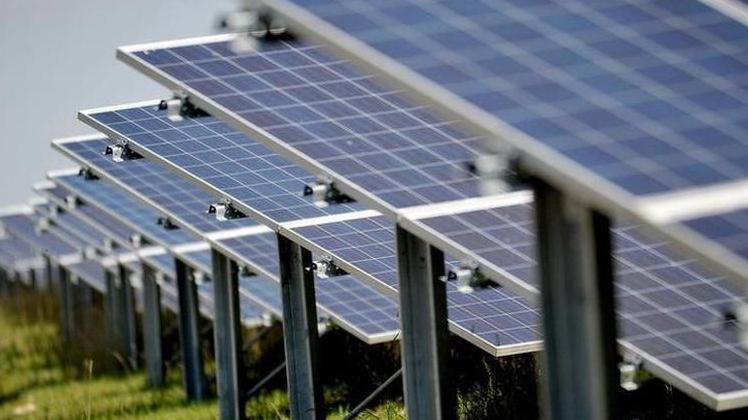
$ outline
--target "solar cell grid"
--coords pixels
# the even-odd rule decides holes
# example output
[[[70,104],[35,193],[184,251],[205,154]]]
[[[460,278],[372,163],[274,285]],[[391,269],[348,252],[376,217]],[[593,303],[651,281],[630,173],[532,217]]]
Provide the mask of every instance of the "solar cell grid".
[[[13,260],[25,260],[32,259],[38,256],[38,253],[30,246],[25,242],[17,238],[9,237],[2,237],[0,240],[0,250]]]
[[[74,175],[53,176],[53,180],[63,187],[73,192],[87,202],[123,222],[142,233],[145,237],[169,245],[173,245],[192,241],[191,237],[186,233],[180,230],[167,230],[157,224],[159,215],[147,207],[139,203],[127,195],[99,180],[87,180],[82,177]]]
[[[105,272],[103,268],[99,262],[95,260],[84,260],[74,264],[70,264],[65,267],[74,275],[95,289],[100,293],[105,294],[107,291]]]
[[[159,111],[154,103],[150,106],[128,107],[115,111],[95,115],[95,119],[108,127],[102,130],[116,139],[127,139],[132,148],[158,160],[164,160],[183,173],[214,189],[217,194],[231,198],[235,202],[252,203],[252,208],[274,223],[346,212],[357,207],[345,204],[320,208],[314,205],[310,199],[302,196],[305,185],[314,183],[315,177],[246,136],[237,132],[224,123],[212,117],[186,118],[178,122],[169,120],[165,111]]]
[[[315,278],[315,289],[317,302],[323,315],[330,316],[336,323],[354,330],[354,334],[370,343],[388,341],[396,339],[399,327],[397,302],[350,275],[344,275],[327,278]],[[249,235],[216,241],[215,245],[217,249],[235,259],[240,264],[248,264],[250,270],[260,273],[279,282],[279,271],[276,233],[270,232],[254,235]],[[250,284],[252,278],[242,283],[253,294],[266,297],[278,294],[274,299],[280,299],[280,290],[258,290],[260,284]]]
[[[300,5],[345,33],[326,32],[333,45],[350,35],[429,81],[430,89],[445,90],[530,136],[547,147],[631,193],[643,195],[746,178],[746,126],[743,110],[748,102],[748,86],[743,78],[747,65],[741,54],[748,42],[748,28],[700,2],[671,1],[656,3],[627,0],[608,2],[543,2],[534,5],[519,1],[478,2],[469,6],[446,2],[411,0],[406,2],[326,1],[294,0],[290,2],[268,2],[269,6],[291,13],[290,4]],[[349,53],[365,56],[364,48]],[[470,120],[468,107],[459,110]],[[180,80],[195,76],[179,74]]]
[[[49,255],[56,259],[65,255],[69,255],[78,252],[78,249],[54,235],[47,232],[37,232],[35,223],[36,217],[31,215],[23,214],[9,215],[0,217],[0,221],[5,229],[13,236],[26,242],[31,246],[41,252]]]
[[[335,318],[337,322],[355,330],[359,337],[370,342],[378,342],[394,338],[396,331],[382,329],[397,323],[396,312],[392,306],[377,309],[371,305],[380,301],[378,292],[363,285],[357,285],[358,280],[348,279],[341,280],[318,286],[319,301],[321,309]],[[94,169],[97,174],[124,187],[119,178],[126,174],[128,191],[133,194],[149,198],[149,206],[164,210],[171,216],[171,204],[179,201],[180,193],[172,188],[173,183],[169,178],[180,178],[176,175],[162,170],[158,176],[161,181],[146,183],[139,177],[161,170],[156,163],[143,160],[120,162],[116,164],[106,162],[99,152],[105,143],[98,139],[84,140],[59,141],[56,146],[71,156]],[[244,263],[249,264],[252,270],[274,279],[278,279],[278,270],[276,238],[274,233],[259,235],[259,239],[253,235],[224,239],[230,245],[232,244],[238,248],[228,248],[233,256]],[[206,250],[181,253],[182,258],[195,269],[209,274],[212,270],[210,253]],[[180,215],[179,222],[208,217],[201,208],[196,205],[179,207]],[[238,219],[226,229],[256,225],[249,219]],[[216,230],[201,231],[205,225],[191,224],[191,229],[201,237]],[[335,299],[347,299],[354,296],[360,313],[353,313],[354,307]],[[263,296],[279,293],[277,282],[272,290],[262,291]],[[254,289],[267,285],[267,282],[260,282]],[[336,312],[328,308],[329,304],[335,304]],[[303,205],[309,208],[317,208],[308,202]],[[149,166],[153,166],[159,169],[142,169]],[[195,194],[206,194],[198,189]],[[379,318],[367,319],[372,316],[379,316]],[[344,210],[351,206],[342,206]]]
[[[747,384],[740,376],[743,370],[748,368],[748,353],[739,346],[739,331],[724,321],[724,313],[743,295],[723,278],[705,269],[695,261],[676,253],[668,243],[657,240],[643,233],[639,227],[621,226],[614,230],[617,299],[619,320],[624,347],[632,348],[651,362],[664,363],[666,371],[657,373],[667,378],[690,378],[713,394],[709,403],[714,403],[716,394],[744,390]],[[465,246],[479,242],[493,245],[478,254],[499,268],[508,252],[521,257],[529,269],[508,274],[520,276],[534,273],[534,248],[526,245],[534,241],[534,223],[528,216],[533,208],[529,204],[510,209],[496,209],[421,220],[424,224],[438,229]],[[720,355],[728,355],[739,362],[731,370],[720,366]],[[503,230],[507,222],[523,229],[512,234],[506,234]],[[521,279],[534,286],[537,281],[532,276]],[[489,226],[499,228],[492,231]]]
[[[216,201],[215,197],[191,182],[175,175],[162,166],[144,159],[131,160],[124,162],[115,162],[109,157],[103,155],[102,151],[109,143],[106,138],[102,137],[82,141],[61,143],[58,147],[63,148],[69,153],[77,155],[81,161],[92,167],[96,168],[98,172],[105,172],[110,178],[126,188],[136,190],[143,196],[169,209],[169,215],[190,225],[201,231],[207,232],[230,229],[251,224],[248,219],[219,221],[212,215],[207,214],[206,210],[210,204]]]
[[[135,232],[126,226],[118,222],[113,218],[106,214],[84,203],[77,203],[75,208],[71,208],[65,200],[68,194],[67,190],[56,185],[52,188],[37,191],[52,202],[63,208],[68,212],[77,216],[96,229],[122,246],[129,247],[131,244],[130,239]]]
[[[164,65],[155,65],[193,89],[207,88],[216,104],[230,110],[258,130],[256,138],[283,152],[291,152],[301,164],[324,173],[335,174],[334,178],[353,181],[359,193],[367,192],[376,196],[372,203],[387,210],[400,207],[459,199],[478,195],[476,178],[466,170],[466,164],[473,160],[481,146],[481,140],[461,133],[452,122],[437,119],[424,108],[408,102],[396,92],[376,83],[370,76],[357,73],[344,63],[326,54],[316,47],[300,43],[286,43],[263,46],[262,51],[244,56],[237,56],[227,49],[225,41],[158,51],[153,57]],[[98,122],[140,142],[153,142],[159,133],[143,133],[129,122],[119,119],[115,112],[97,115],[84,112]],[[149,51],[138,55],[146,61],[152,56]]]
[[[472,293],[465,293],[459,290],[455,281],[449,281],[447,285],[447,299],[449,319],[454,331],[469,340],[476,342],[475,337],[479,337],[479,346],[497,355],[512,352],[511,346],[522,346],[526,348],[540,348],[540,321],[538,311],[524,299],[498,286],[494,285],[475,289]],[[396,292],[398,287],[397,265],[395,247],[394,224],[384,216],[367,218],[295,228],[293,232],[305,240],[327,250],[339,264],[344,263],[351,265],[374,279],[392,292]],[[448,262],[448,266],[455,266],[457,262]]]

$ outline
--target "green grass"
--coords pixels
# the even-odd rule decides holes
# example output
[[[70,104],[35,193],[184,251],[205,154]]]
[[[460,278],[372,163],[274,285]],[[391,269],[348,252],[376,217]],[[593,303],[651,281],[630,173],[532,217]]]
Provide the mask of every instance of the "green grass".
[[[79,355],[79,349],[60,349],[54,301],[50,296],[18,296],[12,301],[0,300],[0,419],[217,419],[216,401],[192,404],[186,403],[178,370],[172,369],[165,387],[158,389],[147,389],[142,371],[128,374],[114,373],[102,363]],[[288,397],[282,390],[271,390],[252,398],[247,405],[247,413],[250,418],[267,419],[286,419],[288,411]],[[403,419],[401,403],[389,402],[361,415],[360,419]],[[347,412],[347,406],[331,406],[328,418],[341,420]],[[334,396],[333,390],[328,393]]]

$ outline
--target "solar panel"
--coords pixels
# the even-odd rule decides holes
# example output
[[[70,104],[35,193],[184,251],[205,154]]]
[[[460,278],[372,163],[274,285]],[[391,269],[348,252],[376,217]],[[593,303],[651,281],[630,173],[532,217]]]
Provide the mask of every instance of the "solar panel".
[[[73,175],[53,175],[52,180],[62,187],[73,193],[87,203],[106,213],[142,233],[145,238],[167,245],[174,245],[193,241],[189,234],[177,229],[171,230],[165,229],[157,223],[160,215],[116,188],[114,188],[99,180],[88,180],[81,176]]]
[[[396,208],[479,196],[477,178],[467,170],[467,165],[476,157],[482,141],[458,130],[454,123],[437,119],[424,108],[408,102],[398,93],[374,82],[370,76],[357,73],[339,60],[322,52],[319,48],[300,43],[269,44],[261,52],[239,57],[229,51],[225,41],[202,45],[182,47],[179,51],[186,56],[200,58],[192,64],[175,50],[160,50],[154,55],[178,62],[174,66],[193,70],[188,77],[176,70],[175,79],[199,90],[207,84],[211,86],[209,98],[239,116],[244,124],[252,124],[254,137],[288,156],[289,152],[303,166],[312,172],[330,175],[338,182],[345,182],[372,205],[386,212]],[[84,121],[108,128],[113,136],[126,136],[161,156],[181,155],[190,150],[175,150],[174,138],[191,136],[189,125],[206,119],[201,118],[178,122],[169,121],[166,113],[149,106],[137,110],[83,111]],[[247,138],[229,127],[230,140]],[[172,66],[158,68],[170,74]],[[234,156],[220,156],[229,162]]]
[[[447,281],[448,318],[453,332],[496,356],[540,350],[540,319],[538,310],[522,298],[495,284],[476,288],[470,293],[462,292],[456,281]],[[344,269],[370,277],[392,292],[396,292],[398,287],[397,261],[394,223],[384,216],[379,216],[331,223],[311,225],[291,229],[293,239],[325,251]],[[447,262],[448,266],[456,266],[457,262]]]
[[[229,232],[236,229],[257,227],[256,223],[247,218],[233,220],[232,223],[215,222],[215,216],[205,214],[205,203],[210,203],[210,194],[190,184],[186,188],[192,200],[185,199],[181,191],[175,188],[183,183],[190,183],[155,163],[142,159],[115,163],[103,156],[100,152],[107,143],[100,139],[57,142],[58,149],[95,171],[97,175],[117,184],[169,216],[173,215],[175,222],[203,238],[223,227]],[[364,285],[357,284],[358,279],[342,279],[317,285],[318,302],[322,311],[332,317],[334,321],[369,343],[393,340],[397,333],[397,329],[383,329],[397,324],[397,306],[390,298],[384,298],[389,304],[382,305],[381,293]],[[267,234],[262,237],[265,242],[259,253],[244,248],[236,258],[251,267],[252,271],[261,266],[257,272],[276,280],[275,284],[261,281],[252,290],[265,286],[274,288],[262,292],[261,296],[277,294],[279,298],[276,236],[268,230],[261,229]],[[193,266],[205,273],[212,272],[209,252],[203,250],[179,255],[184,259],[192,262]],[[229,235],[229,243],[247,244],[252,242],[254,237]],[[264,300],[262,306],[278,309],[274,301]],[[312,203],[302,200],[306,209],[317,209]],[[351,306],[346,302],[338,302],[337,299],[352,299],[356,304]],[[350,206],[343,205],[342,209],[350,209]],[[361,319],[362,314],[370,318]],[[310,214],[319,215],[316,210]],[[298,197],[303,188],[299,188]],[[336,309],[329,309],[330,304]],[[374,314],[380,318],[373,319]],[[297,210],[303,207],[299,204]]]
[[[645,359],[646,367],[659,376],[672,382],[691,395],[712,407],[739,406],[745,403],[742,394],[747,384],[743,371],[748,369],[748,352],[739,346],[739,329],[725,320],[724,315],[743,294],[730,286],[724,278],[708,271],[695,261],[676,253],[669,243],[655,240],[634,226],[619,226],[614,229],[614,238],[618,311],[624,348],[631,349]],[[522,204],[503,208],[469,212],[462,214],[431,217],[421,220],[426,226],[438,230],[466,247],[475,247],[476,253],[495,267],[504,268],[504,275],[512,275],[533,286],[537,285],[535,270],[534,223],[531,204]],[[722,357],[729,357],[734,364],[729,370],[724,367]]]
[[[114,125],[128,133],[135,133],[132,137],[122,132],[112,138],[130,137],[132,148],[147,156],[161,160],[166,159],[170,162],[179,162],[185,169],[182,173],[204,185],[220,185],[221,194],[237,202],[254,202],[254,208],[272,223],[348,212],[356,207],[346,204],[321,208],[313,205],[312,201],[302,195],[305,186],[314,183],[315,177],[246,136],[232,130],[228,125],[212,117],[204,117],[185,120],[179,124],[168,120],[165,111],[159,111],[155,102],[150,105],[121,110],[115,114],[102,115],[103,120],[114,121]],[[126,126],[137,128],[127,130]]]
[[[107,285],[104,268],[102,266],[97,260],[83,260],[82,261],[65,265],[65,268],[69,270],[74,275],[92,287],[100,293],[105,294],[107,293]]]
[[[577,1],[561,3],[504,1],[477,5],[444,4],[430,1],[341,2],[337,0],[308,2],[302,1],[266,2],[292,22],[292,30],[320,39],[390,82],[468,124],[473,131],[515,149],[523,166],[570,191],[579,192],[602,207],[636,214],[700,256],[713,259],[724,272],[745,279],[748,275],[748,262],[726,248],[683,226],[662,226],[663,208],[676,210],[665,216],[676,221],[704,207],[711,213],[739,206],[747,172],[746,121],[743,110],[748,102],[748,88],[740,76],[748,64],[739,53],[748,40],[748,27],[700,2],[635,3],[625,0],[592,3]],[[186,41],[121,48],[118,56],[176,91],[187,91],[198,106],[227,119],[251,133],[268,116],[251,108],[258,102],[242,98],[220,101],[235,94],[236,88],[225,82],[229,79],[250,80],[249,90],[258,89],[250,72],[286,73],[253,58],[255,53],[235,54],[226,48],[209,48],[229,36],[214,41]],[[260,55],[273,53],[279,44],[262,45]],[[706,202],[698,199],[706,192],[717,198]],[[708,2],[723,9],[720,2]]]
[[[325,278],[315,277],[315,290],[318,307],[323,316],[329,317],[334,322],[369,344],[395,340],[399,334],[398,307],[396,301],[358,279],[348,275]],[[246,264],[252,271],[262,273],[278,282],[279,276],[277,242],[276,233],[269,232],[215,241],[214,246],[221,252],[232,257],[240,264]],[[252,286],[253,291],[257,288]]]
[[[77,216],[114,241],[121,246],[126,247],[132,247],[131,239],[135,233],[135,231],[120,223],[114,218],[83,203],[77,203],[74,208],[71,208],[66,201],[68,195],[68,191],[61,187],[55,185],[49,188],[41,189],[36,190],[53,203],[64,209],[68,212]]]
[[[28,214],[12,214],[0,216],[0,222],[5,230],[14,237],[24,241],[38,251],[47,255],[56,260],[64,256],[77,253],[81,251],[53,234],[46,232],[38,232],[35,225],[36,217]]]

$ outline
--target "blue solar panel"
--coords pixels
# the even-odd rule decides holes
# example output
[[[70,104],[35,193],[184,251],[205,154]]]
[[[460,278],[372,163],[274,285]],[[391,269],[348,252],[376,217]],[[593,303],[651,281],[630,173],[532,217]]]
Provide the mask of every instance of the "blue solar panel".
[[[449,281],[447,285],[447,299],[449,319],[455,333],[473,341],[475,336],[479,337],[483,348],[489,347],[494,354],[508,354],[514,352],[522,352],[540,347],[540,320],[538,311],[524,299],[496,285],[489,285],[477,288],[471,293],[465,293],[459,290],[455,281]],[[326,250],[340,263],[347,262],[375,279],[393,291],[397,291],[398,283],[394,224],[387,218],[382,216],[301,227],[293,229],[296,234]]]
[[[711,215],[684,221],[683,225],[688,228],[710,240],[717,242],[728,250],[736,254],[745,259],[748,259],[748,209],[741,209],[721,214]]]
[[[103,294],[107,293],[107,286],[106,282],[105,271],[99,262],[95,260],[83,260],[83,261],[65,266],[72,274],[80,279],[99,292]]]
[[[277,222],[342,213],[355,209],[353,205],[343,204],[322,208],[315,206],[310,199],[302,195],[305,186],[314,183],[315,177],[246,136],[237,132],[224,123],[212,117],[188,118],[178,122],[169,120],[165,111],[160,111],[153,105],[102,113],[93,116],[112,129],[108,133],[114,138],[127,138],[133,149],[169,163],[185,174],[220,192],[237,203],[252,203],[251,208],[273,221]]]
[[[650,194],[741,179],[748,175],[748,122],[744,112],[748,99],[748,86],[743,77],[748,67],[742,53],[748,44],[748,27],[697,1],[638,2],[627,0],[601,2],[571,1],[564,2],[507,0],[488,3],[420,1],[292,0],[340,30],[408,68],[414,73],[534,138],[537,142],[633,194]],[[160,52],[158,67],[165,69],[175,65],[172,56]],[[201,75],[194,65],[189,72],[171,71],[183,80]],[[145,60],[155,63],[146,53],[138,55]],[[283,3],[267,2],[272,7],[283,7]]]
[[[633,349],[647,360],[665,365],[668,371],[660,374],[672,380],[688,379],[716,394],[745,390],[748,385],[748,352],[739,345],[739,329],[724,320],[724,315],[743,294],[731,288],[725,279],[706,270],[696,262],[677,254],[668,243],[656,240],[644,234],[640,227],[622,226],[614,229],[614,260],[616,264],[616,284],[619,320],[624,346]],[[446,216],[440,216],[421,220],[425,225],[438,230],[466,247],[484,246],[476,248],[478,255],[494,266],[500,268],[512,261],[523,261],[515,271],[505,270],[527,284],[538,285],[534,275],[535,255],[534,226],[530,204]],[[736,364],[725,367],[725,359]]]
[[[0,221],[6,231],[16,238],[20,239],[24,241],[41,253],[46,254],[56,259],[62,256],[76,253],[80,250],[50,233],[46,232],[38,232],[36,229],[36,217],[31,215],[17,214],[19,215],[8,215],[0,217]]]
[[[396,338],[399,327],[397,302],[357,279],[347,275],[325,278],[316,278],[315,285],[316,296],[319,309],[336,323],[349,329],[353,333],[371,343],[392,340]],[[271,232],[255,235],[249,235],[217,241],[216,248],[235,259],[241,264],[247,264],[253,269],[261,272],[279,282],[278,254],[276,233]],[[267,296],[268,292],[260,292],[260,296]],[[258,286],[254,285],[250,290],[254,291]]]
[[[126,246],[131,246],[130,239],[135,232],[126,226],[116,221],[116,219],[83,203],[77,203],[75,208],[71,208],[66,201],[69,194],[67,190],[56,185],[41,189],[37,192],[41,193],[53,203],[55,203],[66,211],[77,216],[88,224],[92,226],[101,233],[112,239],[121,245]]]
[[[9,237],[3,237],[0,241],[0,250],[6,255],[14,260],[31,260],[39,255],[37,251],[25,242],[17,238]]]
[[[74,214],[60,209],[56,215],[50,217],[53,224],[70,237],[77,237],[87,245],[103,251],[105,247],[105,238],[101,235],[100,231]]]
[[[147,198],[151,206],[155,206],[169,216],[174,207],[180,219],[197,234],[202,235],[217,231],[216,226],[223,226],[227,229],[256,226],[250,218],[236,219],[231,223],[200,222],[214,217],[205,214],[205,205],[183,205],[183,196],[176,186],[184,182],[180,177],[145,159],[114,163],[107,160],[100,152],[106,143],[99,139],[94,140],[70,141],[58,143],[58,148],[93,169],[97,174],[122,186],[124,178],[130,192]],[[379,304],[381,295],[376,291],[352,279],[342,279],[318,287],[318,298],[321,311],[335,317],[338,322],[350,328],[367,340],[385,340],[393,338],[396,330],[384,330],[386,326],[397,324],[396,308],[390,305],[378,309],[373,306]],[[261,274],[277,279],[279,270],[276,237],[272,232],[267,234],[242,236],[221,241],[239,260],[255,269],[259,266]],[[192,266],[206,273],[211,273],[210,251],[197,251],[183,254],[182,258]],[[280,293],[277,283],[259,282],[252,290],[264,286],[273,288],[261,292],[262,297]],[[350,312],[357,307],[366,317],[386,313],[386,317],[361,321],[361,315]],[[296,208],[317,209],[311,202],[300,200]],[[348,306],[348,302],[335,302],[354,295],[357,306]],[[188,185],[188,189],[195,191],[190,196],[209,195],[195,187]],[[335,212],[352,209],[347,205],[341,205]],[[326,306],[333,303],[339,312],[334,313]],[[273,307],[274,302],[265,302],[264,307]],[[300,197],[303,183],[295,194]],[[315,210],[310,214],[318,216],[322,214]],[[152,182],[145,182],[141,177],[147,178]],[[255,244],[260,244],[258,248],[251,248]],[[371,301],[367,306],[360,303]],[[351,311],[342,311],[347,307]],[[287,168],[294,168],[288,164]]]
[[[282,305],[280,293],[280,289],[277,282],[271,280],[263,276],[242,276],[239,277],[239,292],[245,297],[253,301],[280,319],[282,316]]]
[[[144,261],[146,261],[152,267],[165,274],[168,278],[172,279],[176,279],[176,268],[174,259],[173,255],[166,252],[161,254],[144,257]]]
[[[52,177],[55,182],[80,197],[87,203],[127,224],[132,228],[138,230],[145,237],[163,244],[172,245],[189,242],[193,240],[187,233],[177,229],[173,230],[168,230],[157,224],[159,215],[148,207],[138,202],[125,193],[99,180],[88,180],[81,176],[69,175]]]

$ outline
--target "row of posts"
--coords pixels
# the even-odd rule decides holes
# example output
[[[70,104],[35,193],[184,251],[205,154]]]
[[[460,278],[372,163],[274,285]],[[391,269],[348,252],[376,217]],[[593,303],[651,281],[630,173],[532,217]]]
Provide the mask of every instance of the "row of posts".
[[[605,419],[614,416],[617,381],[616,360],[616,333],[613,288],[610,223],[606,216],[574,201],[551,186],[537,181],[535,185],[535,202],[539,272],[545,343],[544,364],[547,415],[554,419]],[[444,280],[444,254],[425,241],[398,226],[396,234],[400,294],[401,348],[404,400],[409,419],[456,419],[455,390],[450,388],[446,287]],[[311,251],[278,234],[286,370],[291,414],[294,419],[324,419],[325,412],[317,362],[318,338],[314,279]],[[237,263],[217,250],[212,250],[215,309],[214,330],[218,401],[221,419],[244,419],[247,385],[243,382],[242,343]],[[198,295],[192,271],[181,259],[175,258],[179,310],[178,319],[181,357],[184,368],[184,386],[188,400],[202,400],[209,397],[200,338],[200,317]],[[115,348],[129,368],[139,368],[135,292],[129,280],[130,270],[121,264],[115,272],[107,271],[105,305],[108,334]],[[143,342],[148,385],[161,386],[165,380],[160,288],[154,268],[143,263]],[[86,317],[75,313],[90,307],[90,288],[72,279],[69,271],[61,266],[55,267],[47,259],[48,284],[57,284],[61,309],[61,332],[63,340],[72,340],[74,328]],[[9,287],[8,272],[0,273],[0,287],[6,294]]]

